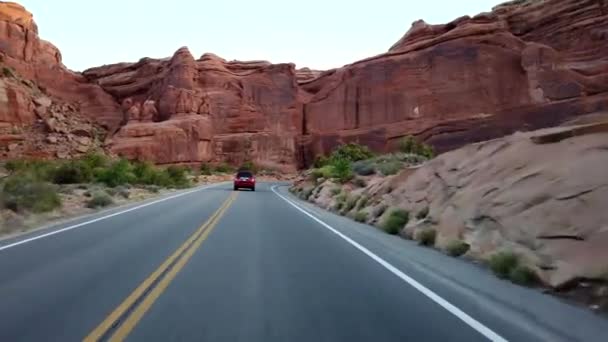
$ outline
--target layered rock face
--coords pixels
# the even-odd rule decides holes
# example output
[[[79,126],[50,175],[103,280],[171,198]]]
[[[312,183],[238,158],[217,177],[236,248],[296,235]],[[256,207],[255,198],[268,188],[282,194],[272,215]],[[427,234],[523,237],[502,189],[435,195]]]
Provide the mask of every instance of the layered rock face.
[[[113,137],[110,148],[117,153],[133,158],[153,160],[160,163],[223,161],[238,163],[250,160],[269,167],[293,169],[296,164],[296,138],[300,131],[301,114],[294,66],[290,64],[273,65],[267,62],[228,62],[212,54],[205,54],[196,61],[186,48],[181,48],[168,60],[142,59],[139,63],[114,65],[87,70],[84,74],[90,81],[98,84],[120,101],[128,116],[126,125]]]
[[[307,158],[330,151],[339,141],[357,140],[380,150],[390,149],[398,138],[410,133],[434,145],[441,151],[519,131],[556,125],[572,116],[608,109],[608,62],[605,58],[608,51],[608,9],[602,1],[552,0],[547,1],[519,1],[499,6],[494,11],[473,17],[463,17],[445,25],[429,25],[421,21],[414,23],[410,31],[386,53],[324,74],[300,85],[313,97],[305,106]]]
[[[143,59],[136,63],[122,63],[91,69],[81,74],[68,71],[61,62],[61,54],[53,45],[40,39],[31,14],[17,4],[0,1],[0,56],[3,62],[55,103],[68,105],[109,130],[108,149],[130,158],[145,159],[160,163],[240,162],[250,160],[269,166],[292,169],[309,165],[316,155],[328,153],[339,143],[357,141],[380,151],[394,150],[400,137],[413,134],[442,151],[524,130],[553,126],[579,115],[608,110],[608,19],[608,9],[602,0],[570,0],[518,1],[497,6],[492,12],[458,19],[445,25],[429,25],[420,20],[386,53],[337,69],[322,72],[305,68],[296,70],[292,64],[273,64],[263,61],[229,62],[209,53],[197,59],[184,47],[167,59]],[[5,104],[0,111],[0,126],[29,125],[42,118],[36,112],[35,96],[27,96],[11,83],[3,82],[0,87],[0,100]]]
[[[59,50],[50,43],[40,39],[38,35],[38,29],[32,18],[32,14],[19,5],[11,2],[0,2],[0,59],[4,65],[12,68],[25,79],[32,80],[47,94],[65,102],[77,103],[81,106],[83,111],[111,129],[116,129],[121,121],[121,111],[111,96],[98,86],[88,83],[86,79],[80,75],[70,71],[63,66]],[[33,106],[27,103],[18,104],[13,101],[11,113],[26,112],[32,113]],[[29,123],[34,116],[30,114],[30,120],[21,120],[17,123]]]

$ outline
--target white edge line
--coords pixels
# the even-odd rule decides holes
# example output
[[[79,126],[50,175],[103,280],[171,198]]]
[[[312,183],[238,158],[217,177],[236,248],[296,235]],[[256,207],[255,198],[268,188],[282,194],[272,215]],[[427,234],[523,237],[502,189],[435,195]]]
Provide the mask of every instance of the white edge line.
[[[6,245],[0,247],[0,251],[2,251],[17,246],[33,241],[64,232],[90,224],[139,209],[162,202],[183,196],[199,191],[217,186],[223,183],[217,183],[215,184],[203,186],[196,189],[180,193],[136,206],[131,208],[97,218],[73,225],[49,232],[44,234],[38,235]]]
[[[499,342],[508,342],[507,340],[493,331],[458,308],[429,289],[404,273],[400,270],[369,250],[313,215],[276,191],[277,184],[271,188],[275,194],[300,211],[343,239],[355,247],[398,277],[413,287],[461,320],[478,332],[492,341]]]

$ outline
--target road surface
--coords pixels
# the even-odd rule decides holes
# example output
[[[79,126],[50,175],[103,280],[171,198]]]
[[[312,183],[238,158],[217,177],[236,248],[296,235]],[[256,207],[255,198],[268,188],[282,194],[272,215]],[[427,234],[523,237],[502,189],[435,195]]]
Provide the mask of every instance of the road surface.
[[[608,326],[606,319],[533,290],[522,288],[497,279],[475,264],[453,258],[324,211],[294,198],[280,184],[260,183],[256,192],[246,191],[233,192],[230,184],[223,184],[180,192],[171,196],[114,209],[0,242],[0,341],[290,341],[606,341]]]

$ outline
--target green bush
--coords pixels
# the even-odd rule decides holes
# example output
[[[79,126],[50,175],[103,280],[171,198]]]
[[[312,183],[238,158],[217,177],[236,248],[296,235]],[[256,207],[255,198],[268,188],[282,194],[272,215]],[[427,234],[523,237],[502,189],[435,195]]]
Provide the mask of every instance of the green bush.
[[[538,277],[536,273],[530,268],[522,265],[518,265],[509,272],[509,279],[513,282],[520,285],[527,286],[531,286],[538,282]]]
[[[223,164],[218,164],[215,168],[215,172],[220,173],[230,173],[234,171],[232,167],[229,165],[225,163],[221,163]]]
[[[421,220],[427,217],[429,213],[429,207],[425,207],[425,208],[418,212],[416,216],[417,219],[420,220]]]
[[[403,168],[403,164],[401,162],[395,161],[388,161],[390,162],[379,163],[377,164],[377,168],[380,173],[385,176],[393,175],[397,173]]]
[[[1,193],[1,197],[3,206],[17,212],[27,211],[40,212],[45,212],[53,210],[61,206],[61,200],[58,194],[58,190],[56,186],[47,182],[40,181],[30,174],[16,174],[6,178]]]
[[[239,168],[239,170],[246,171],[258,172],[257,171],[257,166],[251,161],[245,161]]]
[[[339,182],[343,183],[347,182],[352,179],[353,175],[351,168],[351,164],[349,160],[345,159],[338,158],[333,160],[331,165],[332,167],[332,177],[337,179]]]
[[[329,158],[326,157],[322,155],[316,157],[313,163],[313,167],[316,168],[321,168],[329,163]]]
[[[94,192],[91,198],[87,203],[87,207],[90,208],[96,208],[105,207],[110,205],[113,204],[113,200],[111,196],[107,193],[103,191],[98,191]]]
[[[168,175],[170,179],[170,185],[178,188],[182,188],[190,186],[190,182],[187,176],[188,172],[189,174],[189,169],[182,167],[173,165],[168,167],[165,171]]]
[[[498,277],[505,278],[509,277],[510,273],[519,265],[519,259],[517,255],[511,252],[504,251],[495,254],[490,257],[489,261],[489,265],[491,269]]]
[[[398,234],[401,229],[408,223],[409,219],[409,213],[402,209],[393,209],[388,215],[384,221],[382,225],[383,228],[387,233],[395,235]]]
[[[358,211],[355,215],[355,220],[358,222],[365,222],[367,221],[368,213],[363,211]]]
[[[334,150],[331,155],[331,160],[342,159],[352,162],[369,159],[373,157],[374,155],[367,146],[362,145],[354,143],[350,143],[341,145]]]
[[[434,155],[434,151],[432,146],[417,141],[413,136],[407,136],[401,140],[399,144],[399,148],[401,152],[413,154],[422,156],[428,159],[432,159]]]
[[[91,169],[106,167],[109,163],[109,159],[104,155],[100,153],[93,152],[89,152],[81,159],[83,163],[85,163]]]
[[[352,164],[352,168],[355,173],[362,176],[368,176],[374,174],[376,171],[373,162],[369,160],[363,160],[361,161],[357,161]]]
[[[209,166],[208,164],[201,164],[200,169],[200,175],[210,175],[212,174],[212,170]]]
[[[85,162],[81,160],[69,160],[71,161],[66,161],[60,164],[58,168],[54,171],[53,182],[56,184],[66,184],[89,183],[93,180],[93,169]]]
[[[55,172],[57,168],[57,162],[45,160],[35,160],[19,159],[9,161],[5,164],[5,168],[12,174],[26,174],[32,177],[37,180],[42,181],[52,182],[54,177]]]
[[[356,178],[353,180],[353,184],[358,187],[362,188],[367,186],[367,182],[364,179],[360,178]]]
[[[314,181],[315,182],[319,179],[324,178],[324,174],[322,169],[316,168],[314,169],[312,169],[310,174],[309,176],[310,180]]]
[[[446,251],[448,255],[455,257],[461,256],[462,255],[466,253],[470,249],[470,245],[463,241],[459,240],[452,240],[454,241],[450,241],[446,247]]]
[[[107,186],[114,187],[135,182],[137,179],[134,173],[133,167],[129,161],[125,159],[121,159],[114,162],[108,167],[99,169],[96,175],[96,179],[100,182],[105,183]]]
[[[425,229],[418,232],[416,238],[420,245],[427,246],[433,246],[435,245],[436,237],[437,234],[435,229]]]

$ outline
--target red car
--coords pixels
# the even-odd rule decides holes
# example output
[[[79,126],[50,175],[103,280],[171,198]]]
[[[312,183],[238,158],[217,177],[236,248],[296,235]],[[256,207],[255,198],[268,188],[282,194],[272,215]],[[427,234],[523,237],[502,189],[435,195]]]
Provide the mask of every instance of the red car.
[[[255,178],[252,172],[248,171],[238,171],[234,179],[234,189],[235,191],[239,189],[240,188],[247,188],[253,190],[251,191],[255,191]]]

